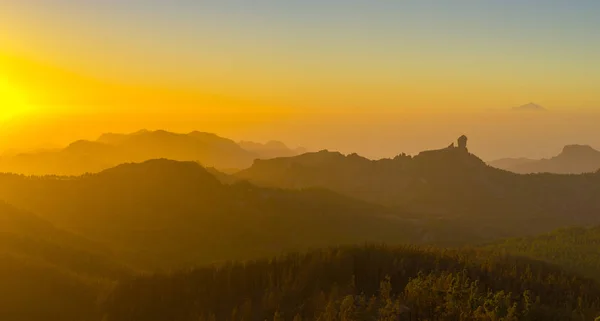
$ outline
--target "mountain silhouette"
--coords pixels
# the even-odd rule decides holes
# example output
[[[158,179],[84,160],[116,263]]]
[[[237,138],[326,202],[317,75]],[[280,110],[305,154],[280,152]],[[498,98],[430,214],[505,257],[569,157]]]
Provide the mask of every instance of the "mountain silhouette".
[[[600,173],[577,176],[543,175],[528,176],[515,174],[488,166],[480,159],[467,151],[452,145],[448,148],[423,152],[415,156],[400,155],[392,159],[370,160],[354,154],[346,156],[336,152],[323,151],[293,157],[268,160],[257,160],[252,167],[234,175],[240,179],[246,179],[262,186],[289,188],[301,188],[316,187],[327,188],[345,195],[388,206],[399,207],[413,213],[419,213],[420,217],[449,219],[458,226],[468,226],[484,235],[506,236],[548,231],[569,224],[586,224],[600,222],[595,212],[600,206]],[[564,213],[569,208],[569,215]]]
[[[62,149],[7,155],[0,158],[0,171],[18,173],[30,175],[80,175],[86,173],[96,173],[123,163],[134,162],[142,162],[147,160],[163,158],[181,161],[195,161],[207,166],[229,171],[233,169],[237,170],[251,166],[254,159],[297,155],[305,151],[301,148],[292,150],[280,142],[272,141],[265,144],[246,142],[237,143],[232,140],[210,133],[196,131],[186,134],[181,134],[160,130],[155,131],[141,130],[135,133],[127,134],[104,133],[95,141],[79,140]]]
[[[121,152],[124,160],[119,162],[139,162],[151,159],[162,158],[184,161],[197,161],[205,165],[226,168],[243,168],[257,156],[241,148],[233,141],[210,133],[194,132],[187,134],[178,134],[161,130],[155,131],[148,131],[144,130],[130,135],[120,136],[102,136],[98,139],[112,146]]]
[[[437,180],[442,178],[451,182],[451,178],[456,178],[456,183],[464,175],[490,170],[486,164],[463,148],[452,146],[444,149],[425,151],[415,156],[401,154],[393,159],[370,160],[357,154],[344,155],[338,152],[331,152],[327,150],[291,157],[266,160],[256,160],[252,167],[235,174],[239,179],[247,179],[260,185],[289,188],[324,187],[340,192],[347,195],[386,205],[398,205],[410,200],[420,187],[428,184],[427,179]]]
[[[154,159],[139,163],[125,163],[96,173],[73,177],[0,174],[0,198],[25,210],[0,205],[0,295],[0,317],[6,311],[36,320],[45,315],[57,320],[99,320],[109,315],[111,320],[161,319],[167,314],[156,314],[156,308],[178,319],[195,320],[204,312],[197,307],[219,308],[223,315],[231,315],[244,302],[246,293],[253,293],[264,312],[258,320],[273,313],[274,292],[284,289],[295,307],[300,292],[316,302],[322,292],[305,289],[307,283],[319,290],[323,285],[320,275],[337,275],[344,270],[343,284],[366,286],[374,294],[388,270],[403,278],[398,291],[421,289],[419,293],[437,293],[435,285],[448,278],[443,274],[430,280],[432,271],[464,273],[494,283],[493,289],[529,289],[533,281],[540,295],[561,285],[546,301],[546,310],[568,300],[576,302],[569,289],[585,289],[595,281],[577,277],[551,264],[486,251],[526,252],[512,242],[499,249],[496,242],[484,249],[440,250],[415,244],[451,246],[494,241],[504,237],[529,235],[569,225],[600,224],[600,172],[580,175],[535,174],[521,175],[490,167],[468,150],[466,137],[461,137],[458,143],[442,149],[426,151],[413,156],[402,154],[392,159],[372,160],[357,155],[326,151],[268,160],[255,160],[253,167],[232,175],[189,161]],[[530,256],[562,264],[567,260],[582,259],[581,270],[565,263],[565,269],[595,277],[593,251],[596,233],[580,239],[577,235],[570,239],[576,248],[543,254],[529,249]],[[248,261],[280,252],[363,243],[412,244],[397,251],[369,246],[359,249],[311,251],[305,256],[292,252],[286,262],[279,258]],[[222,308],[224,298],[231,298],[233,279],[243,294]],[[97,145],[79,141],[67,149],[73,151],[96,149]],[[487,302],[490,291],[481,291],[481,302]],[[27,309],[31,299],[41,302],[33,309]],[[212,262],[214,267],[190,268]],[[233,258],[247,263],[226,263]],[[349,280],[359,272],[356,284]],[[523,246],[540,243],[524,241]],[[262,280],[256,286],[249,280]]]
[[[31,175],[80,175],[86,173],[96,173],[123,163],[132,162],[141,162],[152,159],[164,158],[182,161],[196,161],[206,166],[227,170],[245,168],[250,167],[254,159],[296,155],[303,152],[302,148],[294,151],[279,142],[271,142],[264,144],[246,142],[239,144],[229,139],[210,133],[196,131],[186,134],[179,134],[161,130],[155,131],[142,130],[131,134],[123,134],[107,133],[102,135],[95,141],[82,140],[74,142],[62,149],[7,155],[0,158],[0,171],[26,174]]]
[[[258,155],[260,159],[268,159],[280,157],[289,157],[298,155],[306,153],[306,149],[301,147],[295,149],[291,149],[283,143],[279,141],[270,141],[265,144],[248,141],[240,141],[238,144],[243,148],[248,151],[252,152]]]
[[[71,178],[59,177],[32,178],[8,174],[0,175],[0,197],[65,227],[109,246],[122,261],[142,269],[168,269],[235,258],[251,258],[278,253],[283,250],[371,241],[376,242],[401,242],[418,239],[424,228],[416,226],[399,211],[344,196],[322,189],[310,189],[290,191],[257,187],[246,182],[224,185],[208,171],[196,163],[159,159],[136,164],[125,164],[94,174]]]
[[[516,107],[513,108],[513,110],[518,111],[538,111],[538,112],[542,111],[546,111],[547,109],[537,104],[533,103],[530,103]]]
[[[566,145],[558,156],[547,159],[535,160],[522,158],[520,159],[502,159],[488,163],[492,166],[513,172],[522,174],[537,173],[575,174],[577,174],[597,172],[600,168],[600,151],[594,149],[590,146],[586,145]]]

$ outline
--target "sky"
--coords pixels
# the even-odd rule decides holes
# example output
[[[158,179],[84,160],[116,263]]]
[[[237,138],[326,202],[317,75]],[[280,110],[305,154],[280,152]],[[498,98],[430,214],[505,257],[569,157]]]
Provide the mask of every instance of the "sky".
[[[92,139],[105,131],[132,132],[142,128],[182,131],[205,130],[235,139],[256,140],[282,139],[292,145],[355,152],[371,157],[384,157],[447,145],[464,132],[470,136],[474,149],[486,159],[507,156],[546,157],[561,150],[562,144],[579,143],[600,146],[600,132],[594,128],[600,116],[600,2],[585,0],[456,0],[382,1],[336,0],[235,0],[205,1],[177,0],[0,0],[0,150],[61,145],[80,138]],[[511,108],[534,101],[550,110],[542,114],[514,114]]]

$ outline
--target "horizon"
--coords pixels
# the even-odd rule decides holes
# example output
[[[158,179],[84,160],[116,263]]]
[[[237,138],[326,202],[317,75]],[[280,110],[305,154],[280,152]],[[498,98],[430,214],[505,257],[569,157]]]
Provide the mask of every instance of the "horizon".
[[[35,148],[39,145],[64,145],[76,139],[89,139],[107,131],[130,132],[143,128],[176,131],[204,130],[237,140],[280,140],[292,145],[359,153],[370,158],[389,157],[399,152],[413,153],[434,147],[463,132],[473,138],[473,150],[484,159],[511,157],[547,158],[568,143],[600,146],[600,129],[595,129],[594,122],[600,121],[600,36],[592,31],[600,28],[598,3],[591,1],[571,3],[529,1],[489,2],[456,1],[450,4],[437,1],[368,3],[360,1],[286,1],[261,0],[250,7],[239,0],[201,3],[185,0],[140,2],[43,0],[35,2],[21,1],[4,4],[0,17],[0,54],[0,150]],[[532,101],[547,110],[546,115],[496,116]]]
[[[600,149],[600,135],[596,135],[599,130],[596,125],[600,120],[600,114],[594,111],[577,113],[553,110],[537,111],[516,111],[510,108],[503,110],[487,110],[475,112],[434,112],[406,115],[395,111],[371,112],[364,111],[359,119],[355,119],[353,113],[329,113],[332,117],[323,121],[321,113],[304,114],[284,119],[265,121],[237,121],[226,125],[213,123],[214,118],[195,117],[191,114],[184,114],[163,112],[139,114],[131,113],[117,113],[65,114],[27,116],[27,126],[13,125],[14,131],[0,140],[0,155],[12,151],[27,151],[49,148],[62,148],[77,140],[95,140],[104,133],[131,133],[144,129],[186,133],[194,131],[208,132],[237,141],[253,141],[263,143],[273,140],[282,142],[291,147],[302,147],[312,150],[332,150],[348,154],[355,153],[371,159],[390,158],[402,153],[414,155],[422,151],[440,148],[446,145],[462,134],[466,134],[470,139],[471,152],[488,162],[504,158],[525,158],[540,159],[556,156],[566,145],[587,145]],[[9,132],[11,123],[4,123],[4,129]]]
[[[162,131],[179,135],[187,135],[196,132],[212,134],[216,135],[221,138],[230,139],[240,146],[243,143],[253,143],[266,144],[272,142],[282,143],[288,148],[292,150],[301,148],[308,153],[313,153],[324,150],[331,152],[339,152],[346,156],[352,154],[356,154],[371,160],[390,159],[401,154],[405,154],[415,156],[424,151],[443,149],[448,143],[455,143],[458,136],[453,139],[440,140],[433,142],[427,147],[409,152],[401,150],[394,152],[390,155],[376,156],[362,154],[354,150],[341,150],[334,148],[312,148],[309,146],[298,145],[277,139],[254,140],[241,138],[241,139],[234,138],[221,135],[215,132],[207,132],[195,129],[188,131],[172,131],[159,128],[155,129],[147,128],[143,128],[138,130],[127,132],[114,132],[109,131],[87,137],[74,139],[61,144],[44,143],[33,146],[17,148],[11,148],[0,151],[0,157],[9,157],[20,154],[34,154],[43,151],[57,151],[66,148],[73,143],[84,141],[96,142],[102,136],[106,134],[131,135],[146,132],[153,132]],[[521,158],[538,159],[547,159],[557,156],[563,152],[564,148],[571,146],[586,146],[596,150],[600,150],[599,148],[591,144],[581,143],[567,143],[563,145],[556,144],[551,146],[547,155],[537,156],[537,158],[520,155],[507,156],[494,158],[486,158],[481,156],[477,150],[472,150],[471,146],[473,139],[467,134],[463,134],[469,137],[469,152],[486,162],[492,162],[507,159],[517,159]],[[477,149],[477,139],[475,139],[475,145]]]

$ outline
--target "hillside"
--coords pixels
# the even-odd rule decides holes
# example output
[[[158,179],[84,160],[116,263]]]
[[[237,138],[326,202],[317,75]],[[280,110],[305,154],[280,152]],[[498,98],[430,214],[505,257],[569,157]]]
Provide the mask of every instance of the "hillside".
[[[113,258],[113,253],[102,244],[94,242],[56,227],[50,223],[32,214],[18,210],[11,206],[0,201],[0,252],[18,256],[58,267],[80,275],[96,278],[118,278],[129,273],[128,269],[123,265],[116,262]]]
[[[336,248],[313,251],[303,254],[289,254],[270,259],[200,268],[166,275],[143,276],[121,284],[107,300],[105,315],[107,321],[200,320],[365,320],[543,320],[548,321],[591,320],[600,314],[600,286],[594,281],[564,272],[555,266],[532,260],[494,254],[490,252],[458,251],[411,247],[392,248],[377,246]]]
[[[336,194],[327,190],[313,189],[291,191],[261,188],[242,182],[231,185],[223,185],[212,175],[196,163],[164,160],[155,160],[137,164],[126,164],[95,174],[72,178],[52,177],[39,178],[6,174],[0,176],[0,197],[92,239],[109,245],[121,259],[137,267],[152,269],[167,269],[236,258],[244,259],[276,254],[286,250],[342,244],[352,244],[366,242],[401,242],[419,240],[428,234],[423,227],[394,210]]]
[[[262,186],[289,188],[300,188],[317,187],[326,188],[348,196],[388,206],[398,207],[413,213],[418,213],[420,218],[435,218],[451,220],[457,226],[474,228],[483,236],[505,237],[545,232],[567,225],[583,225],[600,223],[600,218],[596,214],[600,206],[600,173],[574,176],[544,174],[532,175],[519,175],[491,167],[465,149],[451,146],[445,149],[423,152],[415,156],[400,155],[392,159],[370,160],[354,154],[346,156],[336,152],[322,151],[293,157],[268,160],[257,160],[252,167],[234,175],[239,179],[245,179]]]
[[[31,175],[80,175],[86,173],[95,173],[123,163],[134,162],[141,162],[152,159],[164,158],[182,161],[197,161],[204,165],[221,169],[236,169],[249,167],[254,159],[297,155],[302,150],[292,150],[280,142],[270,142],[266,144],[245,142],[239,144],[229,139],[218,136],[214,134],[195,131],[187,134],[178,134],[160,130],[156,131],[143,130],[132,134],[117,134],[109,133],[101,135],[96,141],[77,141],[62,149],[6,155],[0,158],[0,172],[10,172]]]
[[[598,315],[600,288],[597,282],[579,276],[597,277],[594,256],[596,230],[568,230],[557,235],[498,242],[479,250],[441,250],[416,246],[392,247],[346,247],[280,256],[271,260],[254,260],[289,251],[368,243],[402,244],[406,243],[473,244],[510,235],[531,234],[572,223],[593,224],[600,208],[598,175],[518,175],[489,167],[461,146],[377,161],[325,151],[255,163],[278,163],[277,172],[284,183],[290,170],[302,184],[291,190],[257,186],[213,169],[207,170],[195,162],[181,162],[163,159],[124,164],[97,173],[73,177],[0,174],[0,198],[31,212],[23,212],[3,203],[0,207],[0,283],[8,285],[0,291],[0,319],[36,321],[41,318],[68,320],[226,320],[342,320],[374,320],[400,315],[400,320],[455,319],[461,314],[464,320],[587,320]],[[357,192],[373,197],[371,186],[390,190],[378,204],[349,196]],[[308,184],[317,179],[325,183],[334,182],[344,195]],[[26,304],[32,300],[46,302],[38,309],[29,311]],[[157,272],[130,278],[131,270]],[[250,260],[245,263],[225,263],[233,260]],[[213,262],[214,267],[197,267]]]
[[[111,258],[110,252],[100,246],[75,235],[61,230],[32,214],[20,211],[0,201],[0,320],[56,320],[75,321],[88,320],[98,314],[96,302],[99,296],[104,295],[112,288],[115,281],[130,274],[131,271]]]
[[[575,174],[592,173],[600,170],[600,152],[587,145],[569,145],[564,147],[562,152],[557,156],[547,159],[536,160],[526,159],[503,159],[495,161],[489,163],[491,166],[522,174],[537,173]]]
[[[514,254],[538,259],[553,263],[561,266],[568,270],[600,280],[600,227],[594,227],[592,228],[565,228],[541,235],[521,238],[510,239],[498,242],[488,246],[487,248]]]

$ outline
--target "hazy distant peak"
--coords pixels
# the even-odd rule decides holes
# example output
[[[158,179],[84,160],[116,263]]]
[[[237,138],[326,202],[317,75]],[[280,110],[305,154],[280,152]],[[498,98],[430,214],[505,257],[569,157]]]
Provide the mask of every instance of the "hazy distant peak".
[[[189,136],[202,137],[208,137],[215,138],[220,137],[216,134],[207,132],[193,131],[188,134]]]
[[[78,140],[76,141],[75,141],[69,144],[68,146],[72,146],[85,145],[93,143],[87,140]]]
[[[272,140],[265,143],[264,144],[251,141],[240,141],[239,144],[242,148],[244,148],[252,150],[263,150],[268,149],[272,150],[277,149],[283,150],[288,149],[288,146],[283,143],[284,142],[273,140]]]
[[[532,102],[530,103],[516,107],[513,108],[513,110],[518,111],[544,111],[548,110],[546,109],[542,106]]]
[[[165,130],[158,130],[154,131],[148,131],[140,133],[137,134],[140,135],[147,135],[145,134],[160,136],[160,135],[165,136],[169,135],[167,136],[178,135],[175,133],[169,132]]]
[[[111,133],[103,133],[97,140],[97,142],[108,144],[116,144],[120,143],[128,137],[129,136],[125,134]]]
[[[574,144],[570,145],[567,145],[563,148],[562,155],[585,156],[586,155],[592,154],[596,154],[600,153],[600,151],[595,150],[595,149],[588,145],[583,145]]]
[[[258,155],[260,159],[267,159],[283,157],[288,157],[300,155],[305,153],[307,149],[301,148],[291,149],[284,143],[280,141],[275,140],[271,140],[265,143],[261,143],[250,141],[241,141],[237,144],[243,149]]]
[[[218,183],[218,180],[202,166],[196,162],[188,161],[176,161],[163,158],[149,160],[139,163],[126,163],[103,171],[95,175],[97,177],[116,177],[122,180],[136,181],[147,180],[178,179],[184,178],[191,181]]]
[[[269,148],[278,148],[282,149],[289,148],[283,143],[284,142],[273,140],[266,142],[265,146]]]
[[[138,131],[131,134],[132,135],[140,135],[149,133],[150,131],[146,129],[142,129]]]
[[[99,142],[95,142],[86,140],[78,140],[68,145],[64,150],[71,151],[75,150],[80,151],[97,148],[105,148],[107,145],[103,143]]]
[[[293,150],[296,154],[300,155],[301,154],[307,153],[309,151],[306,148],[302,147],[298,147]]]
[[[547,173],[570,174],[577,174],[595,172],[600,168],[600,151],[596,150],[588,145],[583,145],[574,144],[564,146],[562,152],[558,155],[550,158],[537,160],[527,159],[505,159],[492,162],[489,165],[517,173],[527,174],[530,173]]]

